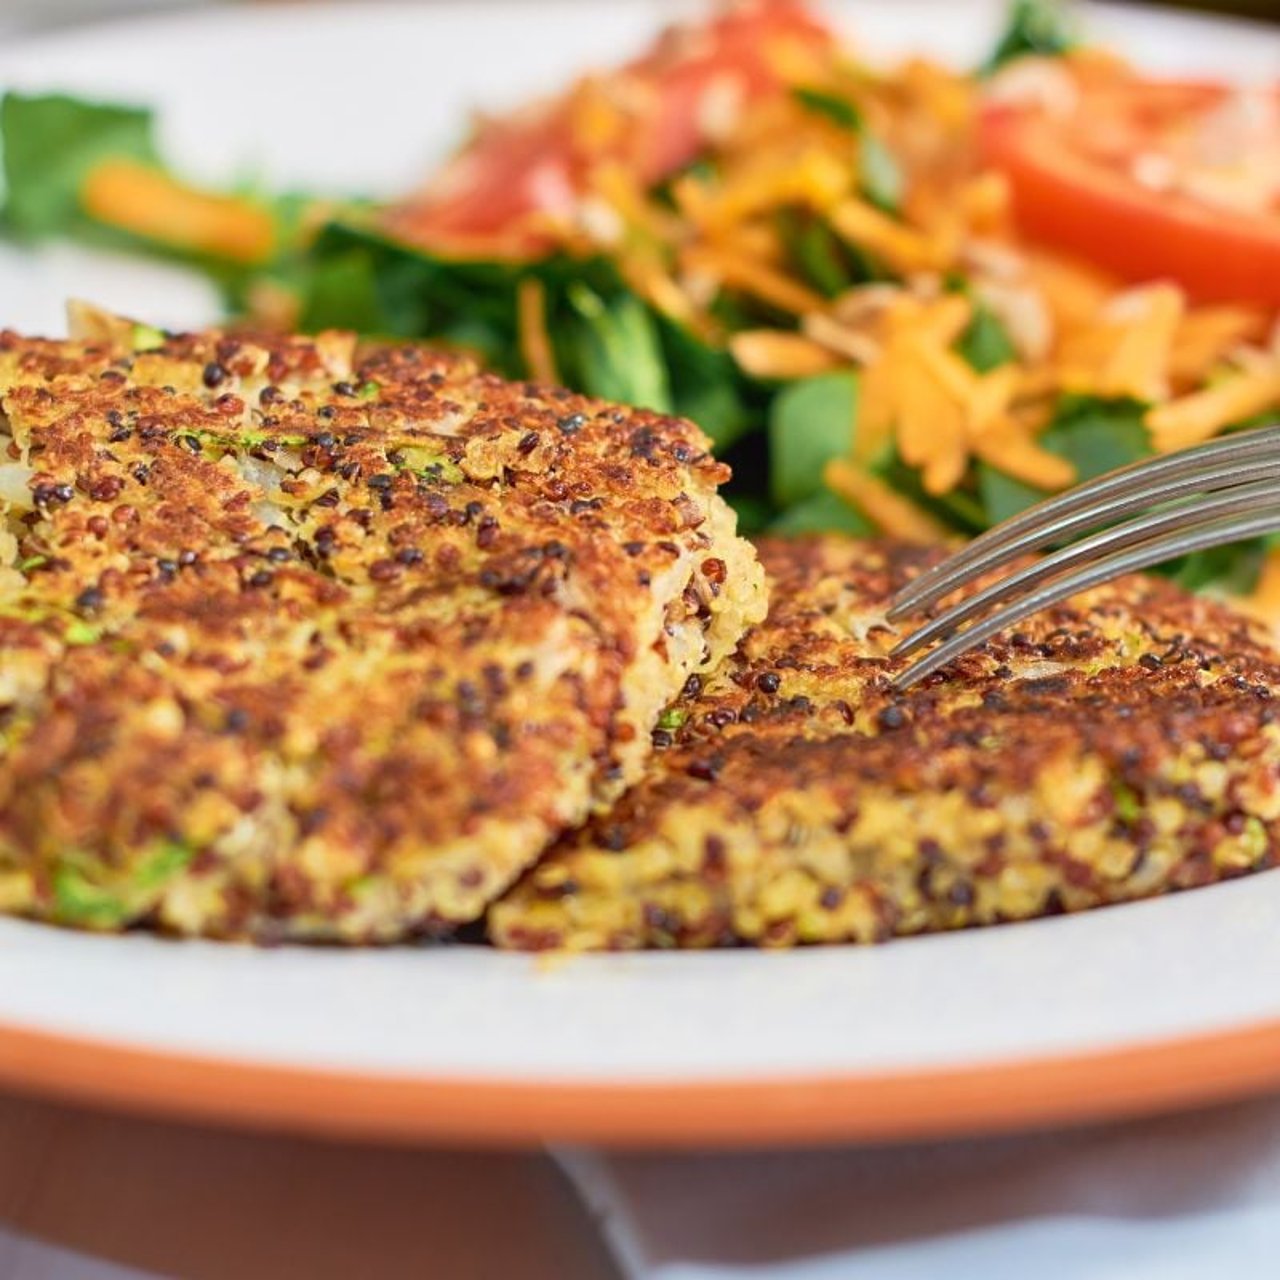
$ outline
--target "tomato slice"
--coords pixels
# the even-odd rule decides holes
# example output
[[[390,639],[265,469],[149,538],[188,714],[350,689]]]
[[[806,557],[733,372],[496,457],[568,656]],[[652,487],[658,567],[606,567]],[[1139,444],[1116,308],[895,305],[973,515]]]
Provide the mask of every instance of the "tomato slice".
[[[625,86],[624,132],[610,144],[645,186],[654,184],[692,161],[706,145],[710,98],[721,92],[747,103],[778,91],[783,84],[776,54],[784,43],[817,50],[829,46],[834,37],[795,0],[753,0],[733,6],[706,25],[668,29],[649,52],[612,74],[606,83]],[[483,125],[473,139],[422,192],[388,214],[387,227],[394,233],[426,247],[474,256],[523,256],[549,246],[538,215],[571,213],[588,166],[601,155],[584,151],[579,138],[579,99],[576,91],[549,104]]]
[[[1262,136],[1244,139],[1257,155],[1250,201],[1237,202],[1197,195],[1197,184],[1208,170],[1204,152],[1213,150],[1213,132],[1238,92],[1226,86],[1201,82],[1156,82],[1127,78],[1082,87],[1079,108],[1065,117],[993,103],[982,113],[978,145],[983,161],[1004,171],[1011,183],[1015,220],[1027,237],[1085,259],[1127,280],[1173,279],[1198,301],[1233,301],[1280,305],[1280,172],[1274,172],[1275,186],[1260,185],[1280,160],[1280,110],[1263,124]],[[1243,173],[1252,160],[1247,154],[1239,161]]]

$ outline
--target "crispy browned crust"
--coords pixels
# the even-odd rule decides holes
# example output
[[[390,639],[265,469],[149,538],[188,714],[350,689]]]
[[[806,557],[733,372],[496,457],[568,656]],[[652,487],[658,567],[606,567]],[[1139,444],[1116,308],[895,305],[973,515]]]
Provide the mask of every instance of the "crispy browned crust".
[[[655,715],[690,674],[722,656],[763,609],[758,567],[714,489],[727,475],[692,424],[483,374],[465,359],[405,346],[355,355],[353,339],[180,335],[141,352],[130,327],[104,321],[95,342],[52,343],[0,333],[0,399],[8,424],[7,530],[0,573],[0,908],[103,929],[144,921],[171,930],[229,936],[388,939],[471,919],[561,830],[616,791],[642,765]]]
[[[891,634],[879,616],[888,597],[929,555],[909,547],[832,539],[766,543],[761,549],[773,590],[770,616],[714,675],[673,705],[655,736],[660,747],[644,779],[610,812],[563,842],[490,913],[490,935],[504,947],[616,948],[861,941],[1072,910],[1201,884],[1273,864],[1280,830],[1280,666],[1248,622],[1229,609],[1157,579],[1131,578],[1036,617],[904,695],[889,688]]]

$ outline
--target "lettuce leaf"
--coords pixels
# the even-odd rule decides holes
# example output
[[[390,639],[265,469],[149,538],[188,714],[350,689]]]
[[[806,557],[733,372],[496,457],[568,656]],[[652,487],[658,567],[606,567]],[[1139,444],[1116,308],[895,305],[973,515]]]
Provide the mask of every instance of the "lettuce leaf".
[[[852,441],[858,394],[857,378],[850,372],[833,372],[794,382],[782,390],[773,401],[769,414],[768,437],[770,452],[770,491],[775,504],[784,509],[823,493],[823,469],[832,458],[848,455]]]
[[[86,175],[101,161],[111,158],[127,158],[151,164],[160,164],[155,142],[153,113],[144,107],[91,102],[59,94],[32,96],[9,92],[0,101],[0,138],[5,186],[4,220],[11,231],[22,236],[37,237],[83,233],[91,224],[80,207],[79,192]]]

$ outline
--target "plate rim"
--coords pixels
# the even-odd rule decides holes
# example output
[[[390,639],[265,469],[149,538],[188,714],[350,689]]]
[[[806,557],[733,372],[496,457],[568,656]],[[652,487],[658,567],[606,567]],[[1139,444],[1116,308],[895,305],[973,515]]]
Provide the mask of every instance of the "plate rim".
[[[0,1021],[0,1089],[156,1118],[348,1140],[528,1148],[553,1141],[657,1149],[754,1147],[914,1141],[1096,1122],[1196,1107],[1280,1090],[1280,1017],[1184,1035],[1105,1044],[1095,1049],[917,1069],[778,1073],[742,1078],[572,1080],[325,1069],[169,1049]],[[88,38],[162,26],[173,32],[233,16],[218,10],[186,9],[82,24],[73,35]],[[66,29],[15,36],[5,50],[7,57],[56,49],[69,34]],[[364,8],[342,0],[327,0],[323,10]],[[1214,17],[1212,24],[1268,29]]]
[[[517,1148],[580,1143],[649,1150],[752,1148],[922,1141],[1078,1125],[1171,1112],[1253,1097],[1280,1088],[1280,1019],[1265,1019],[1214,1032],[1109,1046],[1093,1051],[908,1071],[777,1074],[753,1079],[569,1081],[332,1071],[149,1048],[0,1023],[0,1087],[21,1093],[156,1118],[343,1140]]]

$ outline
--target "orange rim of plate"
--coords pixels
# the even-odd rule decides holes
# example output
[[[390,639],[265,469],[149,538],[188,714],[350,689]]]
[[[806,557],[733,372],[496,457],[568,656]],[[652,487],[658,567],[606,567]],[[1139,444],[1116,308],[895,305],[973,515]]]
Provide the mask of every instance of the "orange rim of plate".
[[[1222,1032],[1075,1054],[914,1071],[781,1076],[744,1080],[570,1082],[326,1071],[155,1051],[37,1030],[0,1026],[0,1087],[72,1102],[111,1106],[143,1115],[348,1138],[497,1146],[579,1142],[638,1147],[730,1147],[921,1139],[1085,1122],[1172,1110],[1240,1098],[1280,1087],[1280,1020]]]

